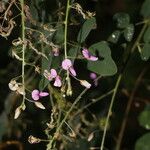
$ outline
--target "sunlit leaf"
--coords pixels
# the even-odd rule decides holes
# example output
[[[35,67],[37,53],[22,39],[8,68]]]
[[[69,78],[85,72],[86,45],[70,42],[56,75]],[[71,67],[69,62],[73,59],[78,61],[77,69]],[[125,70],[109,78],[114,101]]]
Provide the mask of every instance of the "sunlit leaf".
[[[85,21],[83,25],[78,34],[77,41],[80,43],[84,42],[91,30],[95,28],[96,24],[96,20],[93,16],[93,18],[91,18]]]
[[[150,132],[144,135],[138,139],[135,146],[135,150],[150,150]]]
[[[117,30],[113,32],[108,39],[108,41],[112,42],[113,43],[117,43],[119,39],[121,32],[118,30]]]
[[[117,21],[117,27],[123,29],[121,28],[125,28],[129,25],[130,19],[129,15],[125,13],[118,13],[114,15],[113,19]]]
[[[98,53],[99,60],[97,61],[88,61],[88,63],[87,67],[89,70],[94,72],[103,76],[107,76],[114,75],[117,71],[117,67],[111,56],[111,51],[109,47],[107,42],[99,42],[95,44],[94,44],[89,48],[90,52],[94,54]]]
[[[124,35],[125,39],[129,42],[132,40],[134,33],[134,25],[133,24],[129,24],[125,29],[124,31]]]
[[[141,56],[142,60],[147,61],[150,57],[150,43],[145,43],[142,50],[141,51]]]
[[[140,113],[142,114],[140,114],[138,119],[141,126],[147,129],[150,129],[150,106],[148,106]]]

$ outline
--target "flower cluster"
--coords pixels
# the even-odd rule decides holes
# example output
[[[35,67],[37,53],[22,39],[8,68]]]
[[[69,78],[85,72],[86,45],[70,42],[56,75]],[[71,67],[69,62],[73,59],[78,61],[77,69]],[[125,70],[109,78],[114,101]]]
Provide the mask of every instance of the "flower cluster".
[[[21,83],[17,83],[15,80],[11,80],[9,84],[8,85],[11,90],[16,92],[22,95],[26,94],[25,93],[23,90],[22,85]]]
[[[49,73],[46,69],[44,72],[44,76],[50,81],[52,81],[54,78],[54,86],[59,87],[61,87],[62,84],[60,76],[58,75],[55,69],[51,69]]]
[[[90,88],[91,86],[91,84],[85,80],[80,80],[76,78],[76,72],[74,68],[71,60],[67,58],[63,60],[61,65],[62,69],[63,69],[69,72],[70,74],[71,75],[80,82],[81,85],[87,88]],[[44,75],[49,81],[53,81],[54,79],[54,84],[52,84],[56,87],[61,87],[62,85],[61,77],[58,74],[56,70],[52,68],[52,69],[49,70],[51,71],[46,70],[44,71]],[[32,99],[36,101],[43,97],[47,96],[50,94],[46,92],[40,92],[40,91],[36,89],[32,91]],[[83,49],[82,51],[83,57],[87,59],[87,60],[96,61],[98,60],[98,57],[91,55],[91,54],[87,49]],[[90,78],[93,80],[97,78],[95,77],[97,77],[95,73],[91,73],[90,76]]]

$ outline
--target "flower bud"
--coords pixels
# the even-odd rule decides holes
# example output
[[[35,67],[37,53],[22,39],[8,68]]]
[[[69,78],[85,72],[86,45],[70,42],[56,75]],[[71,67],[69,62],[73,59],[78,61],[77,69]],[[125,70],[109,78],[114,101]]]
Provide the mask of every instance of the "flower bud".
[[[80,84],[85,87],[88,88],[92,87],[91,86],[91,84],[85,80],[80,80]]]
[[[17,119],[21,113],[21,107],[19,106],[15,111],[14,119]]]
[[[35,137],[31,135],[28,137],[28,142],[31,144],[40,143],[42,141],[40,139]]]
[[[35,104],[37,107],[41,109],[45,109],[45,108],[42,103],[38,102],[35,102]]]

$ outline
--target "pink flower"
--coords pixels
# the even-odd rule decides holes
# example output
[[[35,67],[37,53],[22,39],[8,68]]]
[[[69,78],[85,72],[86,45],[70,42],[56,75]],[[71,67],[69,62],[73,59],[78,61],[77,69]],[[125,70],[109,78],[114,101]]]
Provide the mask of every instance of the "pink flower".
[[[54,84],[54,86],[59,87],[61,87],[62,83],[61,82],[60,76],[56,76]]]
[[[97,77],[96,73],[90,73],[90,77],[93,81],[95,86],[99,85],[98,84],[98,80],[96,79]]]
[[[91,54],[88,49],[84,49],[83,48],[82,53],[85,59],[86,58],[88,60],[95,61],[99,60],[97,59],[99,58],[92,55]]]
[[[32,91],[32,99],[36,101],[40,99],[42,97],[48,96],[50,94],[46,92],[40,92],[40,91],[36,89]]]
[[[44,72],[44,76],[50,81],[56,77],[57,75],[57,73],[55,69],[51,69],[50,72],[50,74],[46,69]]]
[[[44,71],[44,75],[49,81],[53,81],[51,80],[55,79],[54,84],[54,86],[59,87],[61,87],[62,84],[61,81],[59,74],[58,76],[56,70],[55,69],[51,69],[50,72],[50,73],[46,70]]]
[[[69,70],[70,73],[74,76],[76,76],[76,72],[73,67],[72,63],[70,59],[66,59],[62,61],[62,68],[65,70]]]
[[[93,80],[95,80],[97,77],[96,73],[92,73],[94,72],[90,73],[90,78]]]
[[[50,75],[52,79],[55,78],[56,78],[57,74],[56,70],[55,69],[51,69],[50,71]]]

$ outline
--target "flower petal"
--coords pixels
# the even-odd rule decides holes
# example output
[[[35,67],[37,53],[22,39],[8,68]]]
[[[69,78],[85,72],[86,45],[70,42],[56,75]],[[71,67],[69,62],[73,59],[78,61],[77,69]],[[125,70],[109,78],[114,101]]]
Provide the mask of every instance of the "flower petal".
[[[49,93],[47,92],[40,92],[39,95],[40,97],[44,97],[49,95]]]
[[[69,69],[70,73],[74,76],[76,76],[76,72],[73,67],[70,67]]]
[[[59,87],[61,87],[62,83],[60,77],[58,75],[55,79],[54,86]]]
[[[90,54],[88,50],[87,49],[83,49],[82,51],[82,55],[83,53],[84,58],[88,59],[90,56]]]
[[[56,70],[55,69],[51,69],[50,72],[51,79],[52,78],[56,78],[57,74]]]
[[[35,90],[32,91],[32,99],[35,100],[39,100],[40,96],[39,98],[39,91],[35,89]]]
[[[45,77],[46,78],[50,81],[52,80],[51,75],[47,70],[44,70],[44,74],[43,74]]]
[[[91,55],[88,59],[89,60],[93,61],[97,61],[98,59],[99,58]]]
[[[66,59],[62,61],[62,67],[64,70],[68,70],[72,65],[72,63],[70,59]]]
[[[97,77],[96,73],[92,73],[94,72],[90,73],[90,78],[93,80],[97,78]]]

